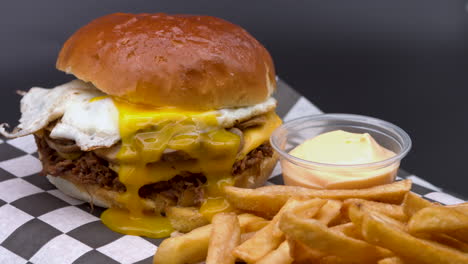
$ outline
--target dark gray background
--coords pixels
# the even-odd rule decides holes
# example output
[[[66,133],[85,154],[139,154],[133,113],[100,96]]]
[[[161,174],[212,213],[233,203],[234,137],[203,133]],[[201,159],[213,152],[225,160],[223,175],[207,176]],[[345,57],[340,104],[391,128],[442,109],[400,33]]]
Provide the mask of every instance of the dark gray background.
[[[400,126],[412,136],[414,147],[403,163],[403,167],[439,186],[464,195],[468,195],[468,147],[468,92],[468,17],[465,0],[340,0],[311,0],[229,1],[225,0],[171,1],[141,1],[91,0],[71,1],[57,0],[51,1],[19,0],[15,1],[3,1],[0,5],[0,79],[3,87],[0,91],[0,120],[15,123],[19,116],[19,97],[13,92],[18,89],[26,90],[32,86],[53,86],[72,78],[54,69],[55,59],[62,44],[74,31],[94,18],[113,12],[158,12],[204,14],[218,16],[244,27],[268,48],[275,61],[278,75],[326,112],[338,112],[364,114],[387,120]]]

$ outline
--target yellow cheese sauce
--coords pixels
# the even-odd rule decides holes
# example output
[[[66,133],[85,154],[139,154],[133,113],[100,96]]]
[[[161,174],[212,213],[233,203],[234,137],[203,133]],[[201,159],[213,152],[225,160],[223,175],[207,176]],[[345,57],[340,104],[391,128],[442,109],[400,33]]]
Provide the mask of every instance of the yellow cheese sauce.
[[[101,217],[104,224],[114,231],[126,234],[139,235],[156,238],[169,236],[174,231],[168,219],[148,210],[144,200],[139,196],[139,189],[145,185],[168,180],[184,172],[197,173],[202,173],[207,179],[204,189],[206,200],[200,208],[200,213],[208,219],[218,212],[231,210],[230,206],[222,197],[222,186],[235,184],[230,173],[235,160],[242,158],[251,150],[268,140],[270,134],[281,122],[274,112],[266,114],[270,120],[274,120],[273,124],[269,124],[244,131],[244,146],[239,155],[240,136],[219,127],[216,117],[216,111],[204,112],[197,112],[181,110],[176,108],[161,108],[157,109],[134,105],[114,100],[119,112],[119,127],[122,140],[122,147],[117,156],[119,163],[118,178],[126,186],[126,192],[119,195],[118,200],[126,209],[112,208],[105,211]],[[160,160],[165,150],[175,151],[179,150],[188,154],[192,159],[173,162]]]

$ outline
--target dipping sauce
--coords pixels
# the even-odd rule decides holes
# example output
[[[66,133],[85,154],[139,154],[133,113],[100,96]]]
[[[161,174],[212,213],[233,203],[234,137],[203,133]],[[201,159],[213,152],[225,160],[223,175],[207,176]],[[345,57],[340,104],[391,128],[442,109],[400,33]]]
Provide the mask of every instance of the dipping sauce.
[[[372,165],[371,163],[382,161],[394,156],[397,154],[379,145],[369,133],[352,133],[341,130],[335,130],[317,136],[306,141],[290,151],[289,154],[298,158],[309,161],[322,164],[311,165],[306,168],[297,166],[288,161],[282,160],[281,162],[285,184],[302,186],[310,188],[343,189],[365,188],[377,185],[389,183],[395,179],[399,165],[399,162],[383,166]],[[353,166],[353,165],[369,164],[369,166]]]

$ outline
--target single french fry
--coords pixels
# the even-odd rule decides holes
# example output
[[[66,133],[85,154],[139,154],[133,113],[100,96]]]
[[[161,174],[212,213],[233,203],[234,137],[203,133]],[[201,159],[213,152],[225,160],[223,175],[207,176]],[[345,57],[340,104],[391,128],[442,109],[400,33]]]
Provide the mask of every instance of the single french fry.
[[[463,242],[468,243],[468,215],[462,213],[455,209],[441,206],[432,206],[421,209],[413,215],[408,223],[408,231],[413,234],[422,233],[446,233]]]
[[[351,204],[348,208],[348,215],[351,220],[358,230],[361,230],[361,227],[364,216],[370,212],[378,216],[387,224],[393,225],[397,228],[404,230],[406,228],[405,224],[392,218],[368,208],[355,204]]]
[[[320,209],[317,213],[317,214],[314,218],[318,220],[320,222],[326,225],[329,225],[329,223],[338,218],[340,214],[340,210],[342,206],[342,202],[337,200],[328,200]]]
[[[435,233],[440,232],[444,233],[457,232],[468,232],[468,216],[454,209],[441,206],[430,206],[432,207],[427,207],[420,210],[412,216],[408,223],[408,229],[410,233]]]
[[[455,208],[459,207],[460,208],[468,208],[468,202],[465,202],[463,203],[448,205],[445,207]]]
[[[361,230],[362,221],[364,216],[364,213],[362,209],[356,204],[350,204],[347,208],[347,213],[349,218],[353,224],[357,229]]]
[[[289,264],[293,262],[293,260],[290,255],[290,253],[289,246],[287,241],[283,241],[277,249],[272,251],[255,263],[258,264]]]
[[[283,214],[283,215],[280,221],[280,227],[286,235],[292,239],[298,240],[303,243],[312,248],[320,251],[326,254],[336,256],[345,259],[352,259],[360,263],[374,263],[385,256],[381,249],[364,241],[358,240],[347,236],[340,232],[334,231],[326,227],[325,225],[314,219],[306,219],[300,218],[293,214]]]
[[[242,233],[241,235],[240,244],[244,243],[246,241],[252,237],[256,232],[251,232],[247,233]]]
[[[412,192],[408,192],[406,195],[402,204],[403,210],[405,214],[409,217],[410,217],[418,211],[426,207],[432,206],[434,204],[427,200],[423,198]]]
[[[212,230],[208,250],[206,264],[234,264],[236,259],[232,253],[232,250],[239,244],[240,240],[240,227],[238,219],[235,213],[218,213],[213,217],[212,222]]]
[[[160,245],[157,250],[153,260],[153,264],[176,264],[197,263],[205,260],[207,255],[210,237],[212,230],[212,224],[211,224],[197,228],[188,233],[175,237],[165,239]],[[253,223],[265,221],[265,219],[249,214],[242,214],[238,216],[241,230],[245,230],[246,226],[253,227]]]
[[[294,199],[290,199],[273,219],[263,228],[258,231],[249,239],[237,247],[233,252],[234,255],[239,258],[250,263],[258,261],[267,254],[278,247],[284,240],[284,234],[278,227],[278,222],[284,212],[291,210],[297,206],[307,204],[311,208],[317,207],[317,212],[319,209],[318,205],[323,205],[326,201],[319,199],[315,199],[307,201],[301,201]]]
[[[379,212],[386,215],[399,221],[405,222],[408,220],[408,216],[404,212],[402,206],[398,205],[391,204],[378,202],[352,198],[353,199],[348,199],[344,201],[343,206],[343,210],[345,214],[351,204],[355,204],[359,206],[363,206],[371,210]]]
[[[446,207],[453,208],[462,208],[467,209],[468,207],[468,202],[464,202],[464,203],[455,204],[451,205],[447,205]]]
[[[322,258],[327,255],[326,254],[315,249],[313,249],[309,247],[303,243],[297,240],[292,239],[288,237],[287,236],[287,240],[289,247],[290,251],[290,255],[293,259],[295,264],[302,264],[317,263]]]
[[[316,198],[316,199],[305,200],[301,200],[299,201],[301,202],[287,210],[289,213],[293,213],[301,217],[306,218],[311,218],[316,217],[322,208],[327,202],[327,200],[320,199]],[[286,213],[286,210],[285,212],[282,213]],[[296,198],[291,198],[294,199]]]
[[[318,261],[319,264],[358,264],[358,262],[356,262],[350,259],[345,259],[335,256],[325,256]]]
[[[166,209],[166,216],[170,221],[172,226],[177,230],[184,233],[188,232],[196,228],[209,224],[209,221],[201,214],[197,208],[193,207],[178,207],[172,206],[167,208]]]
[[[347,213],[343,212],[344,211],[343,206],[342,206],[340,214],[327,225],[330,226],[330,227],[345,224],[351,222],[351,220],[349,218]]]
[[[441,244],[446,245],[452,248],[454,248],[463,252],[468,253],[468,243],[459,240],[449,235],[442,233],[419,233],[414,235],[416,236],[416,237],[428,240],[434,241]]]
[[[464,264],[468,263],[468,254],[434,242],[414,237],[402,230],[381,220],[380,217],[376,217],[373,213],[365,212],[364,215],[361,227],[363,236],[368,242],[388,249],[409,263],[420,264],[438,263],[441,264]]]
[[[330,229],[336,231],[340,232],[352,238],[358,239],[359,240],[363,240],[362,233],[361,235],[360,229],[357,229],[355,225],[351,222],[348,223],[339,225],[331,227]]]
[[[401,202],[406,194],[411,188],[411,180],[402,180],[391,184],[381,185],[365,189],[343,190],[317,190],[293,186],[286,186],[278,185],[261,187],[256,189],[249,189],[227,186],[224,189],[227,200],[236,208],[249,211],[255,212],[264,216],[273,216],[279,211],[289,198],[293,197],[308,198],[321,198],[341,200],[352,198],[356,198],[397,204]]]
[[[446,207],[455,209],[456,210],[461,213],[466,214],[464,215],[468,215],[468,202],[466,203],[464,203],[452,205],[446,206]]]
[[[255,232],[261,229],[266,226],[269,222],[269,221],[261,217],[246,213],[238,215],[239,222],[241,227],[241,233],[246,233]]]
[[[179,236],[166,239],[161,243],[157,250],[153,260],[153,264],[176,264],[195,263],[203,261],[206,259],[209,243],[209,239],[212,229],[212,224],[197,228],[186,234]]]
[[[458,231],[450,232],[449,235],[460,241],[465,242],[463,243],[468,243],[468,231],[466,230],[460,230]]]
[[[379,261],[378,264],[404,264],[403,260],[399,259],[401,258],[395,257],[388,257],[390,258],[386,258]]]

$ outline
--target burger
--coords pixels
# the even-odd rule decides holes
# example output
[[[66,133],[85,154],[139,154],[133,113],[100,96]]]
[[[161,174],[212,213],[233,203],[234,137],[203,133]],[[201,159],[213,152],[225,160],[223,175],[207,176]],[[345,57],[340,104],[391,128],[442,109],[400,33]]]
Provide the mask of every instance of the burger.
[[[5,124],[0,127],[0,133],[9,139],[34,134],[46,178],[65,194],[108,209],[100,216],[104,223],[113,230],[127,234],[163,237],[176,230],[185,232],[207,223],[215,213],[231,209],[223,197],[223,186],[230,185],[249,188],[264,185],[278,160],[269,143],[269,136],[282,122],[275,113],[276,101],[272,96],[276,87],[274,66],[268,51],[244,29],[221,19],[207,16],[154,14],[131,14],[117,13],[98,18],[80,29],[67,40],[60,51],[56,65],[59,70],[74,75],[77,79],[51,89],[31,88],[21,99],[21,118],[18,126],[9,133]]]

